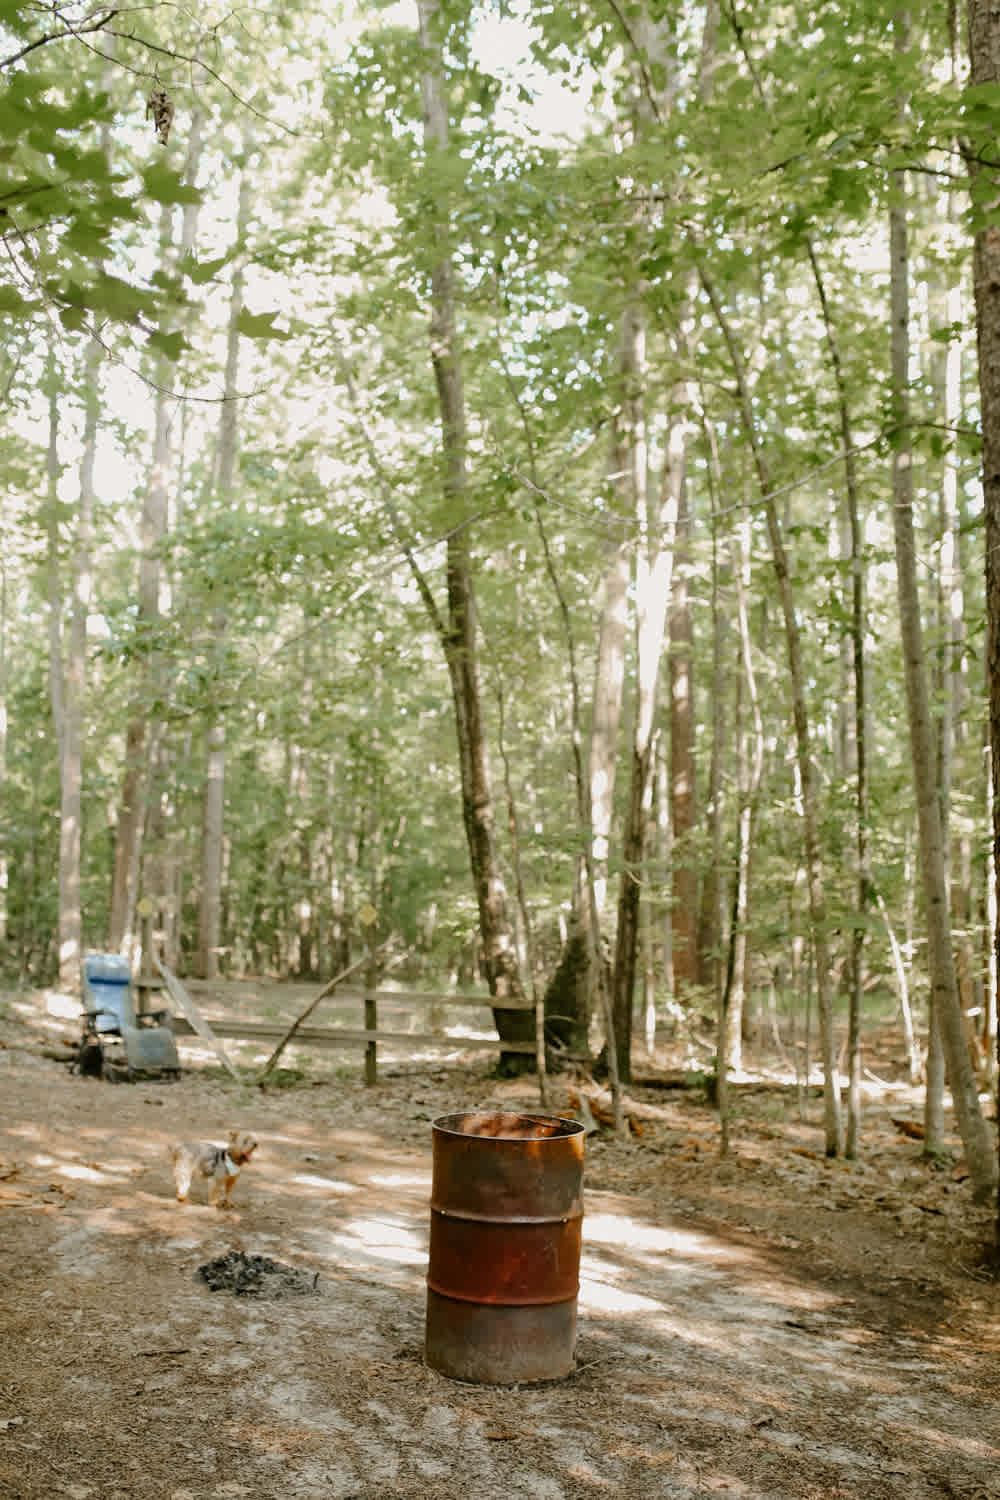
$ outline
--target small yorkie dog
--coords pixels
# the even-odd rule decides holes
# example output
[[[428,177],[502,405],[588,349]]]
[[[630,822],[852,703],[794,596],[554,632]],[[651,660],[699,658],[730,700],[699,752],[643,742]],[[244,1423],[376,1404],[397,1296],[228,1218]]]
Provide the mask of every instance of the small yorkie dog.
[[[257,1141],[250,1133],[233,1130],[226,1146],[216,1146],[205,1142],[181,1143],[170,1146],[169,1153],[172,1160],[178,1202],[186,1202],[193,1177],[197,1175],[210,1180],[209,1201],[220,1208],[232,1208],[232,1192],[241,1167],[248,1162],[257,1146]]]

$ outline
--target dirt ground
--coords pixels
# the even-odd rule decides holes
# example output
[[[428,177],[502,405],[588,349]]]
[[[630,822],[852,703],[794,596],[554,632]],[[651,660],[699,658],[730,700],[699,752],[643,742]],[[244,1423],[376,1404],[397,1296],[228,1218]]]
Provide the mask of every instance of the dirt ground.
[[[436,1115],[470,1107],[538,1108],[534,1083],[491,1081],[488,1054],[439,1061],[383,1051],[380,1083],[363,1088],[359,1051],[308,1062],[296,1086],[266,1091],[227,1079],[198,1049],[181,1046],[186,1072],[177,1084],[115,1085],[74,1076],[47,1052],[76,1029],[47,994],[6,995],[0,1007],[0,1497],[10,1500],[450,1500],[566,1500],[710,1496],[999,1499],[1000,1491],[1000,1288],[978,1268],[992,1213],[974,1206],[960,1166],[928,1167],[892,1118],[919,1119],[918,1098],[902,1086],[867,1100],[860,1164],[823,1160],[818,1100],[802,1122],[794,1091],[767,1082],[739,1089],[731,1158],[718,1160],[718,1124],[702,1095],[690,1090],[636,1088],[629,1141],[589,1136],[576,1372],[560,1383],[514,1389],[461,1385],[427,1369],[422,1358],[431,1130]],[[176,1139],[223,1141],[232,1127],[254,1131],[260,1151],[238,1180],[232,1212],[175,1203],[166,1146]],[[238,1251],[303,1271],[309,1294],[262,1300],[210,1290],[197,1268]],[[266,1052],[244,1043],[233,1052],[247,1067]],[[557,1084],[556,1109],[570,1110],[564,1084]]]

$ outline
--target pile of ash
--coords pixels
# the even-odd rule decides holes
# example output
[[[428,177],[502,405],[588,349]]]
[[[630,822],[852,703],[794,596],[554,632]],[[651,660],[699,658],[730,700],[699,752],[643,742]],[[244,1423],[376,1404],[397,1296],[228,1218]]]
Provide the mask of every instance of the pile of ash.
[[[235,1295],[275,1300],[288,1296],[316,1295],[318,1289],[319,1273],[310,1273],[281,1263],[264,1256],[232,1251],[199,1267],[198,1275],[212,1291],[228,1291]]]

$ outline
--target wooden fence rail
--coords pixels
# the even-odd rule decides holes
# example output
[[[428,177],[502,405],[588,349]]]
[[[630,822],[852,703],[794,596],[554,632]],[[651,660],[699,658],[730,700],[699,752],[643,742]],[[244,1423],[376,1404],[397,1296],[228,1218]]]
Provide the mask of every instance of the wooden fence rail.
[[[410,991],[336,986],[336,999],[363,1005],[366,1024],[362,1027],[341,1027],[298,1024],[291,1039],[287,1023],[246,1020],[229,1017],[211,1018],[211,1029],[217,1038],[280,1043],[284,1038],[322,1048],[357,1045],[365,1047],[365,1077],[367,1082],[375,1082],[375,1049],[377,1043],[418,1047],[431,1046],[470,1051],[500,1051],[528,1055],[535,1054],[535,1042],[505,1042],[499,1038],[454,1036],[444,1032],[407,1032],[384,1030],[377,1025],[377,1005],[404,1005],[453,1006],[495,1008],[491,996],[466,992],[438,991]],[[203,1000],[207,995],[219,995],[220,983],[208,981],[187,980],[186,985]],[[198,1030],[185,1015],[175,1014],[172,1019],[173,1030],[177,1036],[198,1036]],[[534,1008],[531,1000],[518,1000],[496,1007],[514,1011],[530,1011]]]
[[[411,1033],[376,1029],[303,1026],[295,1033],[294,1045],[305,1042],[322,1047],[333,1047],[343,1044],[368,1044],[372,1042],[435,1046],[465,1050],[500,1050],[534,1055],[534,1042],[505,1042],[497,1038],[454,1036],[439,1032]],[[273,1041],[281,1037],[286,1028],[274,1023],[212,1018],[211,1025],[215,1034],[224,1039]],[[173,1017],[172,1028],[177,1036],[196,1035],[195,1029],[185,1018]]]

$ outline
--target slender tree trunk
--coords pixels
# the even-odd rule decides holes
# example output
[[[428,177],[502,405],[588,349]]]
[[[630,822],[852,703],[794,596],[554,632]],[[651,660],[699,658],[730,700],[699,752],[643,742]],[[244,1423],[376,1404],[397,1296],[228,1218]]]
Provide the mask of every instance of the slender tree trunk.
[[[712,734],[708,794],[708,816],[712,854],[703,903],[703,930],[699,942],[699,951],[710,955],[711,984],[717,1021],[717,1057],[727,1049],[726,977],[728,965],[722,961],[726,927],[725,908],[726,883],[723,877],[723,752],[725,719],[724,702],[726,687],[724,637],[726,618],[721,601],[719,515],[722,478],[715,428],[705,420],[702,406],[702,426],[710,450],[709,483],[711,501],[711,599],[712,621],[711,730]],[[728,1148],[728,1103],[726,1071],[717,1062],[720,1116],[726,1120],[721,1148],[723,1155]]]
[[[895,435],[893,462],[893,513],[897,578],[907,703],[917,809],[933,1015],[939,1027],[948,1070],[956,1122],[964,1143],[970,1175],[977,1196],[991,1193],[997,1170],[987,1129],[980,1110],[973,1072],[966,1047],[953,961],[941,815],[936,772],[936,749],[930,712],[917,580],[909,422],[908,363],[909,359],[908,252],[903,173],[893,173],[893,203],[890,212],[892,386]],[[908,14],[900,10],[896,16],[896,47],[901,53],[908,44]]]
[[[669,752],[665,736],[661,735],[658,741],[656,760],[657,794],[657,847],[661,886],[668,894],[662,905],[662,917],[660,925],[662,950],[662,974],[671,1013],[677,1018],[678,1008],[675,993],[673,961],[673,929],[671,903],[669,897],[669,876],[672,854],[672,832],[670,824],[669,765]]]
[[[994,935],[997,931],[998,915],[998,901],[997,897],[998,875],[994,861],[989,860],[985,873],[985,890],[984,901],[986,933],[986,1024],[985,1031],[986,1043],[991,1055],[991,1076],[994,1087],[1000,1091],[1000,1017],[998,1013],[998,957]],[[993,805],[992,760],[987,752],[987,809],[991,817]],[[1000,1121],[1000,1094],[996,1118]]]
[[[736,871],[728,972],[724,998],[723,1052],[718,1061],[719,1078],[726,1069],[739,1069],[742,1065],[742,1038],[746,991],[745,983],[751,854],[757,804],[764,766],[764,732],[752,652],[747,603],[751,575],[750,534],[749,520],[744,519],[739,528],[739,556],[733,562],[737,591],[737,613],[746,696],[751,716],[751,755],[740,749],[739,800]]]
[[[569,928],[563,939],[563,953],[542,997],[544,1037],[552,1048],[563,1048],[582,1058],[589,1056],[589,1023],[604,986],[604,971],[593,913],[597,908],[597,888],[591,795],[584,763],[580,682],[576,641],[572,619],[550,546],[540,502],[542,496],[532,424],[506,359],[498,316],[498,354],[513,403],[517,409],[527,453],[535,519],[547,571],[560,614],[566,644],[568,713],[573,759],[574,802],[573,809],[582,842],[581,856],[576,863]],[[618,525],[607,554],[617,573],[625,559]],[[510,771],[505,758],[505,773],[509,783]]]
[[[8,585],[8,572],[0,558],[0,787],[6,786],[7,770],[7,732],[8,728],[7,683]],[[6,944],[8,937],[9,869],[6,847],[0,846],[0,943]]]
[[[59,398],[55,365],[51,355],[47,361],[48,397],[48,437],[46,457],[47,490],[46,495],[48,639],[48,680],[54,730],[61,778],[65,732],[64,673],[64,603],[60,554],[59,516],[60,506],[58,487],[60,468],[58,447],[59,427]]]
[[[614,1009],[619,1070],[624,1081],[630,1078],[631,1030],[640,904],[644,881],[643,870],[651,811],[655,745],[654,730],[661,662],[671,590],[677,522],[684,485],[685,434],[682,425],[675,423],[671,429],[659,503],[652,513],[644,485],[640,491],[640,531],[636,562],[636,702],[632,743],[632,773],[623,851],[623,870],[619,898],[614,973]]]
[[[910,1084],[915,1087],[919,1083],[921,1070],[921,1054],[914,1027],[909,997],[907,970],[902,950],[893,928],[887,907],[880,892],[873,887],[874,902],[885,924],[895,978],[904,1040],[907,1052]]]
[[[854,437],[839,344],[818,258],[810,240],[808,251],[820,304],[837,394],[841,439],[844,452],[846,504],[850,531],[851,595],[851,619],[850,642],[853,663],[854,717],[856,896],[857,907],[851,942],[851,981],[848,1042],[848,1115],[845,1155],[855,1158],[860,1130],[861,1090],[861,1019],[863,995],[863,954],[865,931],[872,902],[872,887],[868,841],[867,684],[865,653],[865,574],[864,539],[860,514]]]
[[[473,581],[465,528],[453,530],[447,542],[447,620],[442,638],[452,687],[460,764],[464,823],[479,914],[484,968],[492,996],[500,1003],[494,1012],[502,1041],[534,1040],[534,1021],[528,1012],[503,1009],[503,999],[522,999],[506,893],[496,849],[494,812],[480,688]],[[457,338],[453,260],[445,253],[433,265],[431,273],[431,353],[440,410],[445,471],[444,494],[455,515],[460,517],[468,502],[465,413],[460,353]],[[423,63],[421,79],[425,141],[429,155],[447,151],[449,136],[439,27],[439,0],[417,0]],[[525,1065],[521,1055],[501,1052],[500,1067],[505,1072],[521,1071]]]
[[[141,523],[142,556],[140,561],[138,599],[139,657],[142,666],[139,686],[131,705],[126,734],[124,771],[117,824],[111,896],[109,946],[116,951],[129,939],[136,892],[136,884],[143,819],[143,795],[147,776],[150,706],[156,673],[153,637],[159,626],[160,565],[156,550],[166,532],[167,493],[171,418],[166,387],[170,368],[163,358],[157,362],[153,449]],[[169,242],[165,233],[162,239],[161,257],[166,260]],[[169,233],[169,209],[163,211]]]
[[[987,631],[986,662],[990,734],[994,879],[1000,879],[1000,184],[995,175],[990,178],[988,195],[977,194],[981,216],[975,238],[973,266],[982,424]],[[993,0],[968,0],[968,29],[972,87],[1000,84],[1000,11]],[[1000,1191],[997,1192],[996,1249],[1000,1257]],[[992,130],[982,141],[988,160],[994,157]],[[1000,930],[993,930],[994,953],[1000,952]],[[973,166],[978,180],[988,168]],[[998,1126],[1000,1122],[1000,1087],[998,1083]]]
[[[612,561],[605,581],[606,593],[600,633],[591,740],[590,785],[594,840],[595,883],[592,920],[599,924],[606,895],[606,875],[616,773],[618,730],[624,692],[624,664],[630,558],[623,547]],[[637,518],[646,507],[648,458],[645,416],[645,319],[640,303],[630,294],[622,316],[619,361],[619,395],[612,448],[612,475],[621,514]],[[630,1079],[632,1015],[640,874],[634,857],[645,816],[644,763],[637,761],[633,745],[630,803],[623,832],[622,869],[622,899],[619,904],[611,999],[617,1065],[623,1082]],[[592,947],[599,963],[600,928],[598,924]]]
[[[541,1108],[548,1109],[549,1103],[544,1016],[544,1000],[538,984],[532,919],[524,884],[519,823],[509,760],[505,742],[505,715],[503,690],[498,676],[497,686],[498,720],[498,743],[503,769],[504,788],[507,808],[511,855],[517,903],[523,925],[525,958],[524,967],[527,971],[534,1005],[535,1027],[535,1058]]]
[[[168,500],[173,428],[177,401],[171,392],[173,365],[162,355],[155,365],[154,438],[141,521],[138,608],[140,678],[130,708],[126,737],[124,771],[117,824],[111,896],[109,946],[116,951],[129,941],[137,888],[141,842],[151,796],[149,770],[158,729],[150,718],[150,704],[157,695],[161,669],[155,636],[159,625],[162,566],[157,552],[168,529]],[[195,181],[201,148],[201,116],[197,108],[191,117],[183,179],[191,185]],[[172,239],[173,207],[164,205],[161,218],[160,251],[162,271],[169,275],[176,259]],[[193,251],[197,216],[196,206],[187,206],[182,220],[180,255]],[[173,319],[165,312],[160,320],[160,332],[168,332]]]
[[[588,756],[589,797],[591,813],[592,860],[594,865],[595,903],[599,916],[603,913],[607,890],[607,866],[613,811],[618,752],[618,736],[624,690],[627,629],[627,599],[630,574],[630,556],[622,534],[623,523],[617,523],[610,532],[601,592],[601,603]]]
[[[78,506],[70,574],[70,614],[63,692],[63,731],[61,749],[61,785],[59,879],[59,981],[64,988],[77,988],[82,954],[81,894],[83,743],[86,680],[86,633],[92,593],[92,554],[95,496],[94,477],[99,416],[99,380],[103,351],[95,337],[88,340],[84,365],[84,422]]]
[[[715,288],[704,268],[700,268],[701,278],[724,337],[737,382],[742,419],[753,454],[765,510],[769,538],[785,628],[796,742],[796,760],[800,784],[806,852],[806,866],[812,947],[814,957],[824,1073],[824,1124],[826,1155],[835,1157],[841,1149],[839,1092],[834,1041],[833,1012],[829,988],[829,961],[826,937],[826,903],[816,795],[815,791],[800,635],[781,525],[772,492],[774,487],[757,429],[743,359]]]
[[[675,981],[679,999],[698,982],[697,909],[697,879],[689,842],[697,816],[695,751],[694,746],[695,724],[693,690],[693,638],[688,586],[690,554],[691,518],[686,495],[682,495],[677,524],[677,562],[675,586],[670,612],[670,652],[669,657],[670,715],[671,819],[673,838],[672,887],[673,960]]]
[[[215,978],[219,971],[221,936],[225,817],[226,726],[224,711],[218,710],[208,728],[206,740],[206,761],[201,830],[198,940],[198,972],[202,978]],[[249,170],[245,164],[241,177],[236,226],[237,253],[231,281],[224,388],[217,443],[214,488],[217,504],[231,505],[235,481],[238,443],[238,394],[241,316],[243,309],[246,272],[245,243],[251,212],[252,188]],[[228,622],[225,610],[221,606],[214,611],[213,626],[218,687],[222,691]],[[252,149],[248,131],[244,155],[248,161]]]
[[[940,778],[947,879],[954,932],[960,998],[969,1046],[979,1071],[982,1063],[981,1044],[974,1017],[983,1013],[984,999],[980,960],[975,936],[977,924],[972,871],[972,848],[967,826],[955,831],[952,822],[952,796],[956,770],[961,771],[969,745],[968,688],[965,648],[965,609],[959,490],[959,460],[953,445],[949,444],[943,459],[940,514],[940,565],[938,577],[941,667],[937,694],[940,707]],[[957,432],[962,416],[962,342],[957,336],[948,340],[943,372],[944,424],[949,433]],[[945,323],[949,328],[960,328],[963,318],[962,288],[957,283],[946,288]],[[956,212],[953,193],[948,193],[944,207],[950,229],[954,232]]]

